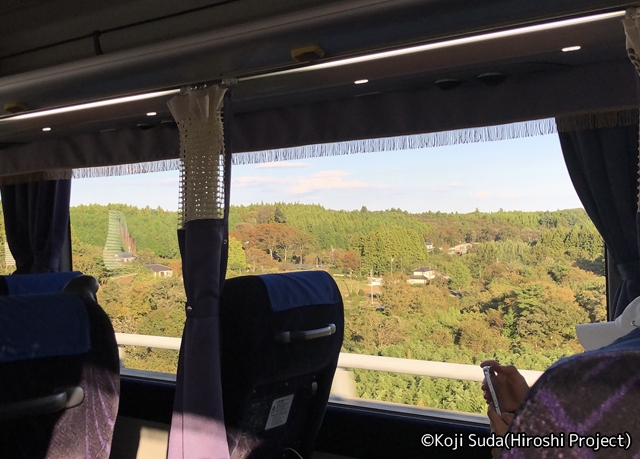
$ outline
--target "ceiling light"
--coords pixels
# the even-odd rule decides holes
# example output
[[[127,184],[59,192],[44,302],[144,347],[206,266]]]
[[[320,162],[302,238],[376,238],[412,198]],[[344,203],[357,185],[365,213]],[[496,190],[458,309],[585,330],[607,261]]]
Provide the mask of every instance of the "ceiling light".
[[[146,115],[150,117],[158,115],[156,114],[158,113],[153,111],[151,112],[146,113]]]
[[[299,67],[286,70],[244,77],[235,80],[239,82],[274,76],[312,71],[354,64],[439,49],[509,37],[600,21],[621,17],[625,15],[624,11],[593,15],[506,30],[435,42],[394,50],[380,52]],[[93,102],[19,114],[11,116],[0,117],[0,123],[47,116],[125,103],[142,100],[156,98],[180,93],[180,89],[173,89],[164,91],[121,97]]]
[[[359,79],[361,80],[357,80],[353,82],[357,85],[361,84],[365,84],[368,83],[369,80],[367,79]]]
[[[42,131],[47,132],[51,131],[52,130],[51,127],[44,127],[43,126]]]
[[[563,48],[562,49],[563,52],[569,52],[576,51],[581,49],[581,46],[577,45],[575,46],[571,46]]]
[[[26,113],[21,114],[4,118],[0,118],[0,122],[6,121],[21,120],[60,114],[65,113],[119,104],[155,98],[166,96],[179,93],[180,89],[173,89],[164,91],[149,93],[134,95],[81,104],[50,109]]]
[[[275,72],[239,78],[238,81],[245,81],[273,76],[297,73],[349,65],[427,51],[492,40],[556,29],[621,17],[625,15],[624,10],[615,12],[600,14],[552,22],[506,30],[441,41],[394,50],[380,52],[326,62]]]

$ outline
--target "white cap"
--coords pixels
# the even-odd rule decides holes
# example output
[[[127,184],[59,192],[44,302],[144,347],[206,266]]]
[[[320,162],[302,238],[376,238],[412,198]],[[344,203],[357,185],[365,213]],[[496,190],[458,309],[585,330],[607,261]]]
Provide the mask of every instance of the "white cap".
[[[587,351],[601,348],[610,344],[629,333],[636,328],[640,327],[640,298],[637,298],[628,305],[620,316],[615,321],[596,323],[582,324],[576,325],[576,332],[579,342]]]

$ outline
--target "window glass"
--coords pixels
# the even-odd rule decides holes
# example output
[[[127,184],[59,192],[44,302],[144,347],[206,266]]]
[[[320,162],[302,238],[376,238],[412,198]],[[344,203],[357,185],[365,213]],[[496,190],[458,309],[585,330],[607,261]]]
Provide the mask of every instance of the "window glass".
[[[605,320],[605,291],[603,242],[583,209],[568,176],[556,135],[454,146],[412,151],[375,153],[236,167],[233,184],[232,235],[244,246],[249,271],[257,273],[293,269],[325,269],[332,272],[344,296],[346,324],[343,352],[406,359],[476,365],[489,358],[527,370],[544,370],[558,359],[582,351],[573,330],[577,323]],[[481,414],[486,410],[478,382],[457,379],[453,368],[449,379],[355,369],[353,373],[356,397]]]
[[[576,196],[564,165],[557,136],[542,136],[523,139],[396,152],[385,152],[252,165],[234,166],[231,198],[229,262],[227,276],[323,268],[332,273],[344,296],[346,327],[343,349],[345,353],[477,366],[482,360],[493,359],[528,370],[543,370],[560,358],[581,351],[574,328],[577,323],[606,320],[603,243]],[[175,234],[177,223],[178,172],[75,181],[71,213],[74,267],[96,275],[101,282],[100,302],[110,315],[117,332],[179,337],[182,331],[184,294]],[[339,391],[343,396],[476,413],[486,410],[478,382],[458,379],[454,370],[448,379],[357,369],[348,370],[355,385]],[[126,347],[126,367],[167,372],[175,371],[177,351]],[[148,268],[152,263],[170,268],[170,276]]]
[[[70,214],[73,268],[96,277],[101,284],[97,299],[109,316],[117,333],[180,337],[183,329],[185,296],[181,271],[181,263],[176,234],[178,220],[177,209],[178,184],[177,171],[132,176],[80,179],[73,182]],[[124,366],[128,368],[169,373],[176,373],[178,351],[136,346],[124,346],[120,352]]]

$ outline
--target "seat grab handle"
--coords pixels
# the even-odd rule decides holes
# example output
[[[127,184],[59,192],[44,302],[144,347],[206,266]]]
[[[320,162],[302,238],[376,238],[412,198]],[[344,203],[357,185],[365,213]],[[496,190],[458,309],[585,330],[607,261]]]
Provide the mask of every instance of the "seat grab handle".
[[[0,421],[5,421],[29,417],[33,417],[53,413],[65,409],[72,408],[81,404],[84,398],[84,390],[80,387],[71,387],[58,393],[48,396],[4,404],[0,404]]]
[[[332,323],[325,327],[311,330],[301,331],[287,331],[279,333],[275,337],[275,342],[282,344],[286,344],[294,342],[307,341],[332,335],[336,332],[336,325]]]

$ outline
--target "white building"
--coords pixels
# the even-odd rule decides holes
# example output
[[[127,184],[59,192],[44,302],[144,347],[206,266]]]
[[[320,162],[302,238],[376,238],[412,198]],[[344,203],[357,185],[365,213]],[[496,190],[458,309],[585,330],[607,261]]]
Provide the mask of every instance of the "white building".
[[[173,273],[172,269],[166,266],[158,264],[148,264],[144,267],[154,272],[154,277],[172,277]]]
[[[418,284],[425,285],[429,283],[429,280],[435,278],[436,274],[435,270],[432,268],[427,266],[423,266],[412,270],[413,274],[409,278],[407,282],[411,284]]]

